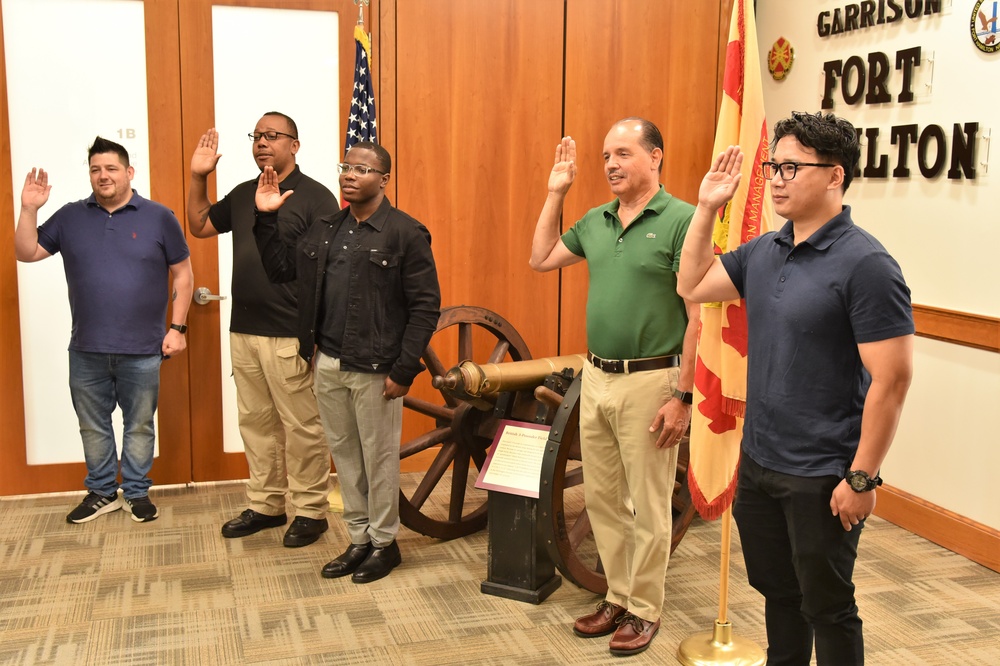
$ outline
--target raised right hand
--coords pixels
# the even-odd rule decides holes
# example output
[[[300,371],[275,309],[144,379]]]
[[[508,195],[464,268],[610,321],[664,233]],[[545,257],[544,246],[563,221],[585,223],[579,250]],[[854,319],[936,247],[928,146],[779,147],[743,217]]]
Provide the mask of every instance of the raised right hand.
[[[191,169],[193,175],[206,176],[214,171],[221,155],[217,153],[218,143],[218,133],[214,127],[202,135],[198,145],[193,154],[191,161]]]
[[[48,182],[48,176],[44,169],[38,168],[34,168],[27,174],[21,196],[21,207],[37,210],[47,202],[51,188]]]
[[[729,201],[735,194],[742,176],[741,171],[743,156],[739,146],[729,146],[725,151],[717,155],[709,171],[705,176],[699,188],[699,205],[712,210],[718,209]]]
[[[557,146],[555,154],[555,162],[548,181],[548,191],[556,193],[565,194],[569,189],[575,178],[577,169],[576,160],[576,147],[575,140],[566,135]]]
[[[278,210],[289,196],[293,194],[293,190],[288,190],[281,194],[277,175],[272,166],[266,166],[259,177],[257,190],[255,196],[255,205],[258,211],[265,212],[273,212]]]

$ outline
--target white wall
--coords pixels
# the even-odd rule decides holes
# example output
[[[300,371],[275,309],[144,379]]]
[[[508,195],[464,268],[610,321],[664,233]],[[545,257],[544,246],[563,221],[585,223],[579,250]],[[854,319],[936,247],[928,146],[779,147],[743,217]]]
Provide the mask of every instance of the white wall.
[[[944,0],[940,14],[875,26],[822,38],[816,32],[819,13],[845,7],[849,2],[786,0],[759,0],[757,23],[766,110],[770,124],[796,110],[818,112],[824,92],[824,62],[883,51],[893,64],[897,50],[920,46],[922,61],[914,71],[916,100],[901,104],[896,99],[902,88],[902,72],[891,70],[887,85],[893,101],[879,105],[846,104],[837,83],[832,111],[860,127],[879,127],[878,152],[890,155],[890,174],[897,158],[889,137],[891,126],[916,123],[920,129],[936,123],[944,128],[950,146],[954,123],[979,122],[981,135],[1000,129],[1000,110],[990,84],[1000,71],[1000,54],[981,53],[971,41],[969,27],[973,3]],[[977,137],[977,179],[948,180],[943,173],[930,181],[919,174],[915,146],[909,153],[910,179],[856,180],[846,195],[857,224],[877,236],[900,263],[916,304],[1000,317],[1000,261],[983,259],[997,230],[996,202],[1000,197],[1000,147],[993,146],[992,164],[985,166],[987,142]],[[990,527],[1000,528],[1000,485],[993,480],[1000,467],[1000,435],[994,418],[1000,393],[1000,354],[918,338],[915,357],[915,376],[897,436],[882,471],[887,483]],[[767,72],[767,52],[780,36],[792,43],[796,59],[787,79],[776,83]]]

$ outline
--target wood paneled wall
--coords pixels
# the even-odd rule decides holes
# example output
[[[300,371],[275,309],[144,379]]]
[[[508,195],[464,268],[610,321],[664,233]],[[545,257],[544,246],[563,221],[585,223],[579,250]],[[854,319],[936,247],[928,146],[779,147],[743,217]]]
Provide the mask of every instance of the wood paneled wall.
[[[614,121],[635,114],[654,120],[665,136],[664,182],[671,192],[691,201],[710,159],[718,101],[719,41],[727,33],[730,0],[694,3],[668,0],[543,0],[527,3],[510,0],[392,0],[383,2],[383,31],[391,23],[396,46],[382,42],[379,75],[384,91],[394,87],[392,115],[386,118],[386,91],[379,98],[383,135],[395,143],[397,205],[425,223],[432,231],[445,305],[468,304],[491,308],[510,320],[526,340],[534,357],[585,350],[584,314],[587,278],[585,266],[543,275],[532,272],[527,264],[535,221],[543,203],[556,144],[565,133],[577,138],[580,170],[565,211],[564,227],[611,198],[602,167],[603,138]],[[394,58],[395,70],[386,66]]]
[[[729,11],[721,12],[719,2],[685,2],[665,0],[630,0],[626,2],[571,0],[567,3],[566,52],[565,132],[577,139],[578,176],[564,209],[564,229],[568,227],[590,208],[612,199],[603,171],[603,141],[612,124],[623,117],[642,116],[656,123],[664,137],[664,165],[661,181],[670,193],[696,204],[697,188],[710,162],[719,98],[720,42],[728,33]],[[585,321],[587,277],[584,263],[563,271],[560,353],[573,353],[586,350]],[[720,25],[727,27],[720,35]]]

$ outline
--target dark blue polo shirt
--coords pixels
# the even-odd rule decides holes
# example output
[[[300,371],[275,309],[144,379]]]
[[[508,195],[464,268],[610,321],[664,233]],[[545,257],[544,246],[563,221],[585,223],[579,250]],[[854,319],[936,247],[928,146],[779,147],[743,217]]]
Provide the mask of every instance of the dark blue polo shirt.
[[[780,231],[764,234],[720,258],[739,294],[746,299],[748,322],[748,397],[742,451],[766,469],[802,476],[842,475],[853,459],[859,440],[864,402],[871,378],[863,366],[856,345],[914,333],[910,295],[898,264],[875,238],[852,223],[849,206],[796,247],[790,221]]]
[[[38,244],[51,254],[62,253],[72,317],[72,331],[69,349],[76,351],[115,354],[159,354],[166,329],[169,267],[188,258],[189,252],[181,226],[171,211],[160,204],[143,198],[134,191],[130,201],[113,213],[108,213],[92,195],[86,199],[66,204],[38,229]]]

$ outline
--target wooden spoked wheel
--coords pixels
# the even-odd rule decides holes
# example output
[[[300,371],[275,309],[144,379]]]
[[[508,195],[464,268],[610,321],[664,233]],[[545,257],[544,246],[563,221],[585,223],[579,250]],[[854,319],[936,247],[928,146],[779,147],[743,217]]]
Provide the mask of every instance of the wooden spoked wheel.
[[[473,487],[478,474],[472,472],[471,465],[481,470],[498,424],[491,412],[435,389],[426,389],[431,377],[445,375],[449,369],[468,359],[482,364],[531,359],[528,348],[513,326],[502,317],[487,309],[469,306],[456,306],[442,310],[437,329],[422,357],[429,371],[420,375],[417,381],[423,385],[422,395],[434,395],[434,399],[426,399],[409,394],[403,398],[405,408],[434,419],[434,427],[427,432],[403,443],[400,452],[401,460],[425,452],[436,452],[425,474],[415,487],[400,489],[400,520],[406,527],[427,536],[444,539],[459,538],[483,529],[487,520],[486,492]]]
[[[553,420],[543,459],[538,509],[543,543],[549,555],[563,575],[578,586],[598,594],[606,594],[608,587],[597,549],[584,498],[584,471],[581,461],[579,431],[579,409],[581,380],[578,376],[569,387]],[[675,549],[692,522],[695,512],[687,483],[687,472],[689,456],[688,437],[679,445],[676,481],[673,496],[671,553]]]

